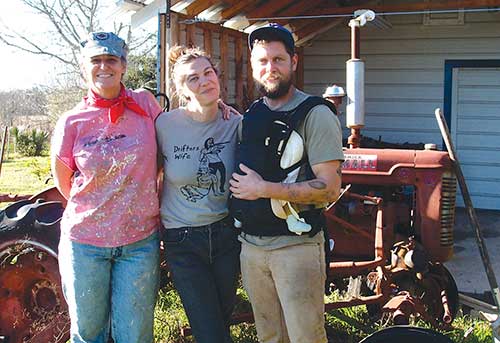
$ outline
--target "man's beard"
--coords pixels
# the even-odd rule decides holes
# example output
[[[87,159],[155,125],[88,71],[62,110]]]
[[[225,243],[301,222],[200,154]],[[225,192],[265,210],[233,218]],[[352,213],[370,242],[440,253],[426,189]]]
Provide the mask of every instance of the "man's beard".
[[[264,83],[259,80],[254,79],[256,89],[261,95],[271,99],[276,99],[281,97],[287,94],[289,90],[292,85],[292,78],[290,76],[285,79],[281,79],[277,85],[273,84],[271,89]]]

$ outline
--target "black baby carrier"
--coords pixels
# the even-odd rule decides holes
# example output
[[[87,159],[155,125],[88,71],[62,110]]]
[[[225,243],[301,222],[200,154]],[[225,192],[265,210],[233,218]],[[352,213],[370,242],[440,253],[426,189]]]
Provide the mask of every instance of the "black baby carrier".
[[[321,97],[310,96],[295,108],[289,111],[272,111],[264,104],[263,99],[258,100],[251,105],[244,115],[240,140],[237,150],[237,161],[256,171],[264,180],[272,182],[294,182],[301,167],[305,169],[306,179],[313,179],[314,175],[309,164],[306,151],[302,152],[290,159],[286,149],[291,147],[293,138],[304,139],[295,131],[301,125],[312,108],[318,105],[326,105],[336,114],[335,106]],[[230,213],[241,225],[241,230],[246,233],[259,236],[295,235],[297,232],[290,231],[286,215],[277,214],[280,210],[279,200],[264,198],[250,201],[230,197]],[[323,226],[320,213],[322,209],[316,209],[312,207],[295,215],[311,226],[308,234],[312,236],[319,232]],[[292,150],[300,149],[301,142]],[[241,170],[237,169],[238,174],[244,174]],[[290,212],[295,211],[289,205]],[[288,163],[283,163],[286,156]]]

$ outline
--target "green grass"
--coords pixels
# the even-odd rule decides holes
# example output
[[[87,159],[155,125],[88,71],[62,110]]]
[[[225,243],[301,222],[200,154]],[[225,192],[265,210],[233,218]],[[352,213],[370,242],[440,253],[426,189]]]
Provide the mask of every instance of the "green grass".
[[[2,163],[0,175],[0,193],[16,195],[19,194],[34,194],[39,191],[53,185],[51,180],[46,185],[45,181],[50,177],[50,166],[49,157],[22,157],[18,155],[10,155],[8,159],[3,161]]]
[[[366,310],[366,306],[358,306],[325,312],[327,334],[329,342],[356,343],[366,337],[371,333],[390,325],[386,320],[372,321]],[[170,283],[161,290],[155,313],[155,341],[159,343],[190,343],[195,342],[192,337],[181,337],[181,329],[188,326],[188,322],[180,302],[179,296]],[[417,326],[428,328],[439,331],[456,343],[491,343],[493,339],[489,323],[465,315],[459,310],[459,314],[452,324],[452,328],[445,330],[433,329],[429,324],[418,320],[413,320],[411,324]],[[232,326],[231,333],[235,343],[258,343],[254,325],[249,322]],[[239,288],[238,293],[239,301],[234,312],[239,313],[249,312],[250,307],[247,297],[243,289]],[[338,299],[338,294],[326,298],[327,303]],[[467,331],[471,331],[465,338],[464,336]]]
[[[48,175],[49,157],[26,158],[13,155],[2,164],[0,179],[0,193],[23,194],[33,194],[42,190],[53,183],[45,184],[45,179]],[[168,282],[159,293],[159,299],[155,311],[155,342],[160,343],[174,343],[195,342],[191,337],[180,337],[181,329],[189,325],[177,293]],[[368,335],[371,330],[376,330],[384,327],[382,322],[372,322],[364,305],[332,311],[325,314],[327,332],[330,342],[356,343]],[[491,329],[487,322],[469,317],[461,313],[455,320],[451,330],[441,331],[457,343],[489,343],[493,341]],[[254,324],[241,323],[230,328],[235,343],[257,343]],[[247,312],[251,309],[245,292],[240,288],[238,292],[239,301],[236,307],[236,312],[241,313]],[[411,324],[426,327],[430,326],[425,323],[417,321]],[[334,301],[338,295],[333,295],[326,301]],[[0,208],[5,207],[5,203],[0,203]],[[464,337],[468,329],[471,333]]]

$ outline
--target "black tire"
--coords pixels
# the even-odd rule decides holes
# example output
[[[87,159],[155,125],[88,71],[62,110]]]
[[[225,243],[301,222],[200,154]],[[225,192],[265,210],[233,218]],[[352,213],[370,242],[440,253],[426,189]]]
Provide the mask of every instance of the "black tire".
[[[438,332],[428,329],[409,326],[394,326],[392,327],[386,328],[376,332],[360,341],[359,343],[402,343],[400,342],[409,343],[454,343],[451,339]]]

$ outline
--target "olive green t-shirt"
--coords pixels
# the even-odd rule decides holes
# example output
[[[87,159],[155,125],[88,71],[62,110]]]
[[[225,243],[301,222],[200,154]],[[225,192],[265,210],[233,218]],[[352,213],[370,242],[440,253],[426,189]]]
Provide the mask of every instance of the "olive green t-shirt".
[[[319,105],[312,108],[301,125],[296,129],[304,141],[305,150],[310,166],[328,161],[344,159],[342,148],[342,132],[340,123],[336,115],[325,105]],[[271,250],[293,245],[309,243],[313,244],[323,242],[323,235],[321,232],[312,237],[307,234],[292,236],[255,236],[242,233],[239,238],[241,242],[255,245],[267,250]],[[295,89],[292,99],[287,103],[282,106],[273,109],[264,99],[264,103],[271,109],[277,111],[287,111],[293,109],[310,96],[302,91]],[[305,181],[305,172],[301,169],[297,181]]]

